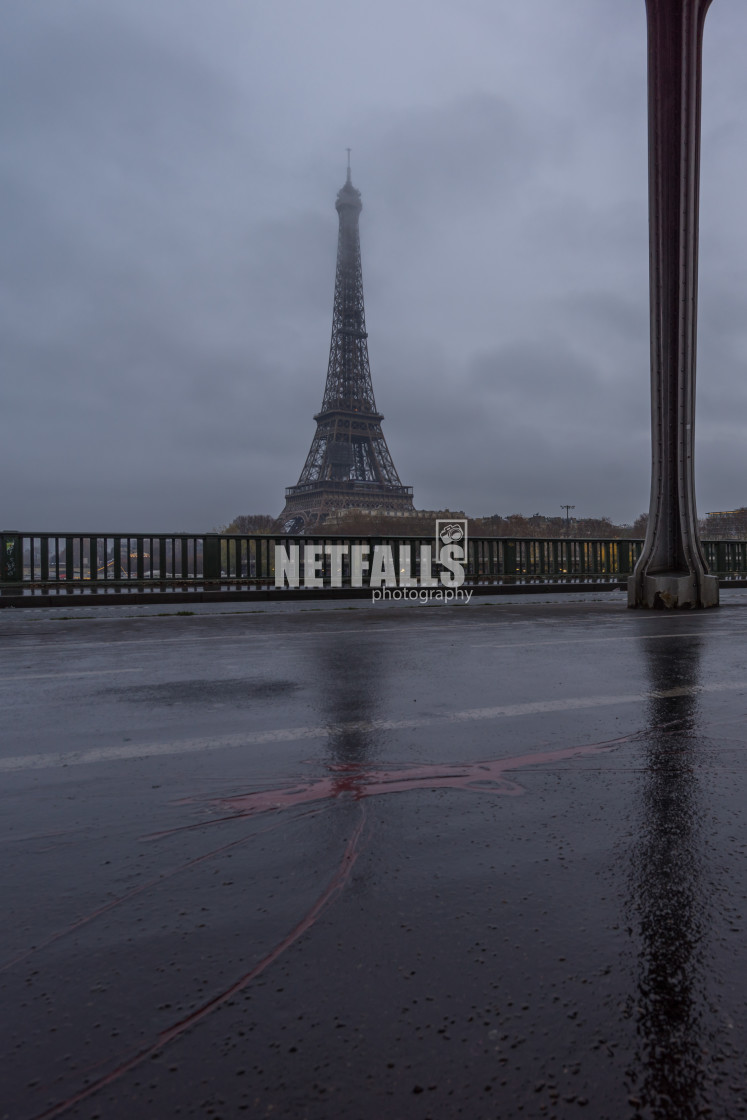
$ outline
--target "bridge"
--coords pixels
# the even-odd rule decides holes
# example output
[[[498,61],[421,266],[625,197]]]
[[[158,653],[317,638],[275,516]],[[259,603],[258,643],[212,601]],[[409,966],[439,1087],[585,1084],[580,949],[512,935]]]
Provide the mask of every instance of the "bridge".
[[[415,587],[435,578],[432,573],[432,536],[343,537],[319,535],[298,537],[262,535],[94,533],[66,534],[8,532],[0,534],[0,606],[47,605],[72,595],[85,596],[88,602],[183,601],[202,599],[333,598],[370,596],[373,584],[356,578],[349,558],[356,548],[369,557],[386,548],[396,560],[407,555]],[[637,539],[471,537],[467,543],[463,586],[476,594],[523,592],[551,587],[557,590],[608,590],[624,587],[643,553],[644,541]],[[724,586],[747,586],[747,540],[702,541],[708,568]],[[289,550],[298,548],[300,563],[298,587],[289,587],[276,570],[277,549]],[[305,578],[306,549],[317,555],[317,578],[313,582]],[[333,579],[332,554],[338,548],[344,555],[337,580]]]
[[[153,1117],[262,1115],[294,1120],[491,1117],[739,1117],[747,1083],[743,912],[747,883],[741,822],[747,789],[744,652],[747,592],[733,591],[717,612],[626,611],[618,594],[596,602],[487,600],[461,608],[313,602],[202,604],[192,610],[94,605],[96,597],[55,597],[58,610],[0,610],[2,836],[8,917],[0,932],[5,1034],[3,1089],[6,1114],[24,1120]],[[149,539],[139,551],[143,573],[161,560]],[[549,542],[525,542],[540,564]],[[582,541],[600,564],[605,546]]]

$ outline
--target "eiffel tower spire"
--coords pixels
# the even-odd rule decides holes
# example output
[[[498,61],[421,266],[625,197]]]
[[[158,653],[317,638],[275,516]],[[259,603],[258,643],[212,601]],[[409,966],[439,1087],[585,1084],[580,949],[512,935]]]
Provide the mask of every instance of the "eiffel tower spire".
[[[392,512],[413,510],[412,489],[401,484],[381,428],[382,414],[377,411],[372,384],[367,343],[358,221],[362,206],[360,193],[352,183],[348,149],[347,179],[336,198],[339,228],[331,345],[325,390],[321,410],[315,417],[317,428],[297,485],[286,489],[286,504],[280,518],[286,532],[298,532],[322,522],[330,514],[353,508],[374,509]]]

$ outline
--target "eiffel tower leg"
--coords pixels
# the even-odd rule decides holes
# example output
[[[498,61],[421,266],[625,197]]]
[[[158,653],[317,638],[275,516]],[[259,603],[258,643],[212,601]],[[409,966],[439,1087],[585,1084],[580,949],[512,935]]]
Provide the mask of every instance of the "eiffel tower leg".
[[[718,580],[709,574],[698,534],[693,470],[697,296],[700,117],[703,23],[711,0],[646,0],[648,28],[648,90],[652,436],[652,482],[648,529],[643,551],[628,585],[628,604],[632,607],[706,607],[718,605]]]

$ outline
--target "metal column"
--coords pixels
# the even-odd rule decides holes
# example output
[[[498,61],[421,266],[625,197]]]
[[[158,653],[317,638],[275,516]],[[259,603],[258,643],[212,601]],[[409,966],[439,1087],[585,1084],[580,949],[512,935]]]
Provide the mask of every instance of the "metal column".
[[[698,535],[693,466],[695,394],[701,76],[703,24],[711,0],[646,0],[648,31],[649,192],[652,434],[652,480],[648,529],[643,551],[628,585],[628,604],[632,607],[708,607],[718,605],[718,580],[710,576]]]

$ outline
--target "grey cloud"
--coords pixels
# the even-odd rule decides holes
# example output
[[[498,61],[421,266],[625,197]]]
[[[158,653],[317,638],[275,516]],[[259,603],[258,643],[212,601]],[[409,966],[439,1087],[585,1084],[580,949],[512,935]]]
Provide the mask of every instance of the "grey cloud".
[[[372,8],[322,0],[316,5],[249,5],[168,0],[8,2],[0,50],[0,181],[4,218],[4,252],[0,260],[0,445],[4,471],[17,481],[4,495],[0,521],[23,527],[206,528],[244,512],[277,512],[303,465],[323,392],[330,333],[336,240],[335,193],[344,180],[344,146],[353,145],[353,179],[364,195],[360,229],[374,390],[397,468],[422,508],[453,506],[477,513],[547,510],[569,500],[583,513],[632,520],[648,503],[648,338],[644,7],[585,0],[427,5],[427,13],[384,0]],[[732,1],[719,0],[706,24],[697,475],[703,509],[744,504],[747,363],[744,180],[747,173],[747,84],[741,56],[747,13]]]

